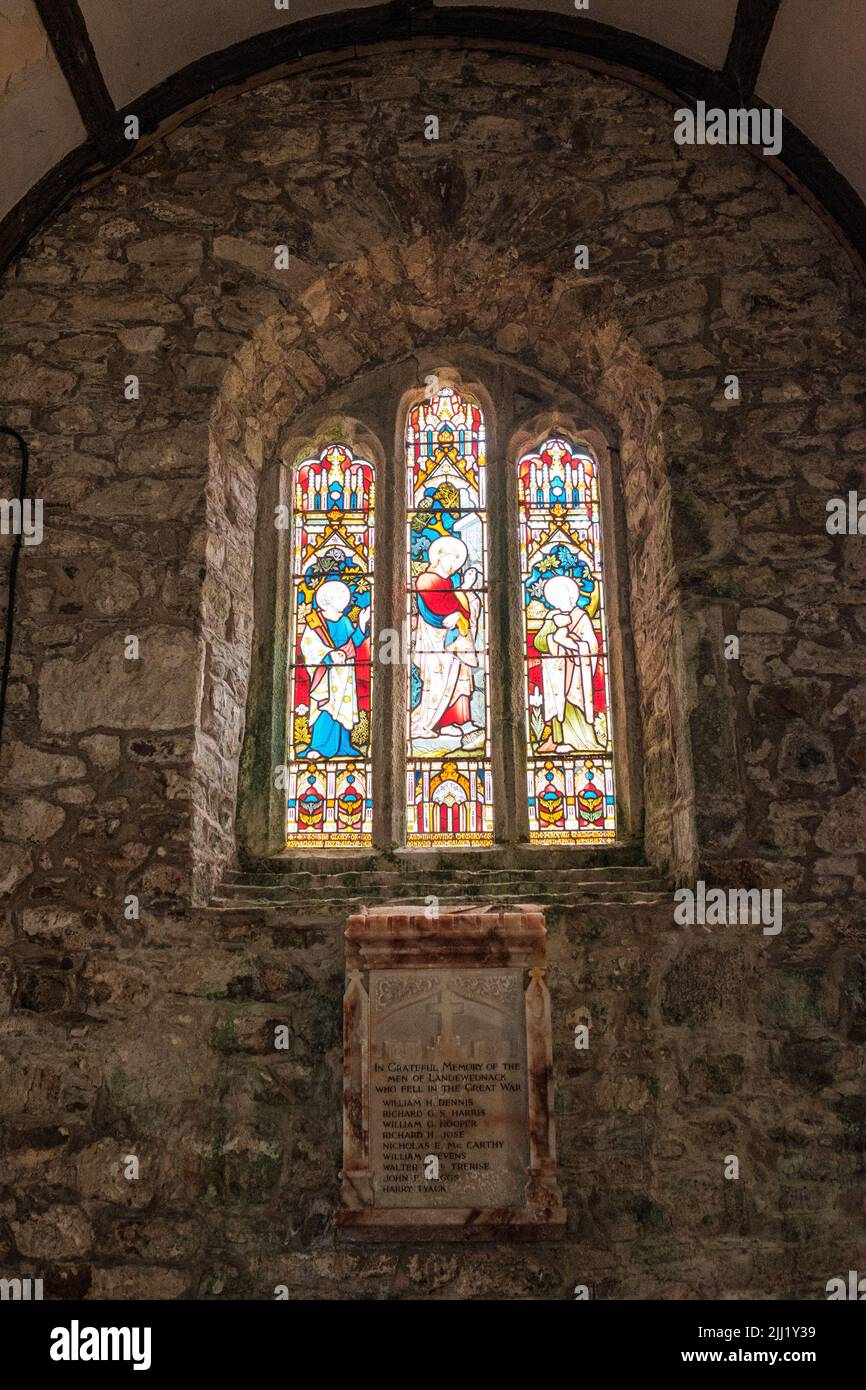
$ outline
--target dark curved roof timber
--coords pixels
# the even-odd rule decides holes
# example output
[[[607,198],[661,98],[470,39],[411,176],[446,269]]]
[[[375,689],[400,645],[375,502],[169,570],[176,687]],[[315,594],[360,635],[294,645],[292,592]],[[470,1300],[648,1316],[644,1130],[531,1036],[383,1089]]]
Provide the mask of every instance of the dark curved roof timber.
[[[478,46],[535,54],[553,52],[642,86],[673,102],[698,102],[726,109],[763,105],[753,95],[754,84],[780,0],[740,0],[726,62],[720,72],[637,35],[580,16],[494,7],[433,7],[429,0],[407,0],[324,15],[272,29],[204,57],[184,67],[123,108],[114,107],[99,68],[76,0],[35,0],[89,137],[33,186],[0,224],[0,271],[24,250],[31,236],[82,188],[105,176],[194,112],[238,89],[291,74],[298,64],[317,66],[374,45],[436,44]],[[769,162],[798,189],[856,253],[866,274],[866,205],[824,154],[788,119],[784,119],[782,154]],[[135,146],[123,137],[124,116],[137,115],[141,134]]]

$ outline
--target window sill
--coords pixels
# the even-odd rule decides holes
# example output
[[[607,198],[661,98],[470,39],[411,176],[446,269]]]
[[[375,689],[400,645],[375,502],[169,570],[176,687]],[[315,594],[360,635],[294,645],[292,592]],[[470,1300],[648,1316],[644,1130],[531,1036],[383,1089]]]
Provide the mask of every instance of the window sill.
[[[656,870],[646,865],[641,847],[623,844],[605,847],[569,848],[501,845],[482,850],[401,850],[379,855],[344,851],[304,856],[280,855],[228,872],[210,906],[217,910],[243,912],[276,909],[280,924],[339,927],[353,914],[376,906],[409,911],[424,910],[432,904],[443,911],[511,909],[520,904],[532,903],[554,912],[590,904],[600,907],[643,907],[669,900],[669,891]]]
[[[242,871],[290,875],[296,871],[318,874],[375,871],[394,868],[431,870],[462,869],[537,869],[549,867],[563,867],[646,866],[646,861],[641,843],[620,841],[610,845],[565,846],[530,844],[499,844],[482,848],[460,847],[449,849],[425,847],[403,847],[389,851],[364,849],[317,850],[299,851],[293,847],[272,856],[245,860],[241,866]]]

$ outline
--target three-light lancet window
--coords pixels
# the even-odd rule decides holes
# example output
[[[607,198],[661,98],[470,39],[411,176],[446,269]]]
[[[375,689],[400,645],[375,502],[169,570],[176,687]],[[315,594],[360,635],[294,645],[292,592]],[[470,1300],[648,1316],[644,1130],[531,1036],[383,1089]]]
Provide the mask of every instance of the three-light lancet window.
[[[558,431],[495,467],[513,469],[515,486],[497,489],[498,512],[491,513],[485,421],[481,403],[466,391],[436,383],[404,416],[402,486],[393,472],[403,523],[392,509],[390,535],[376,523],[377,467],[338,437],[293,463],[288,740],[287,842],[290,847],[341,848],[372,845],[375,802],[385,778],[377,761],[375,703],[384,693],[381,666],[400,651],[405,699],[397,704],[403,768],[402,842],[409,848],[485,847],[494,844],[497,753],[494,692],[513,680],[514,643],[495,647],[491,639],[491,528],[508,528],[515,541],[519,572],[505,597],[509,630],[519,634],[520,681],[524,723],[519,775],[525,779],[529,840],[540,844],[604,844],[616,840],[610,683],[598,459],[588,447]],[[403,599],[392,601],[395,612],[379,614],[374,608],[376,547],[398,558]]]

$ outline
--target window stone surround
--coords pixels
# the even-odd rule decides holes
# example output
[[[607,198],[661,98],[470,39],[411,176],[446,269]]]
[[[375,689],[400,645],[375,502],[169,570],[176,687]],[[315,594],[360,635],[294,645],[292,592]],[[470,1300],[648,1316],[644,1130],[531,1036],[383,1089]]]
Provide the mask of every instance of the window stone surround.
[[[618,845],[641,853],[639,747],[626,568],[615,552],[624,532],[615,447],[610,447],[597,415],[571,393],[488,351],[454,348],[462,369],[441,363],[433,350],[357,380],[286,429],[274,462],[261,470],[262,518],[257,528],[257,583],[266,593],[256,601],[256,614],[265,631],[254,652],[266,669],[253,672],[242,763],[239,799],[239,833],[245,863],[275,861],[290,867],[293,860],[317,856],[325,863],[336,852],[284,846],[284,795],[265,774],[259,740],[269,740],[273,768],[285,759],[287,691],[288,574],[290,534],[272,525],[274,504],[291,509],[291,471],[298,459],[315,455],[328,443],[339,442],[375,463],[377,474],[375,600],[375,629],[402,629],[404,597],[404,424],[407,412],[424,394],[428,375],[469,394],[481,403],[487,428],[489,547],[491,717],[496,845],[489,850],[467,850],[483,863],[514,862],[516,848],[550,854],[551,865],[563,856],[580,861],[590,847],[529,846],[525,808],[525,752],[517,542],[516,460],[526,449],[558,430],[593,451],[601,466],[604,560],[611,659],[616,782],[618,793]],[[402,843],[404,774],[405,666],[375,663],[373,715],[374,843],[379,858],[396,852],[419,863],[447,861],[449,852],[407,847]],[[347,849],[338,853],[360,863],[377,859],[367,851]],[[268,602],[273,602],[272,639],[268,641]]]

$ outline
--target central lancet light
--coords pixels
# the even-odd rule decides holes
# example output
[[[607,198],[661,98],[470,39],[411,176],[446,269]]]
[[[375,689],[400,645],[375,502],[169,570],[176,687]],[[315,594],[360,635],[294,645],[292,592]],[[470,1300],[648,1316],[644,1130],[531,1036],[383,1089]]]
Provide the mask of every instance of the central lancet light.
[[[488,663],[487,520],[485,506],[486,457],[484,420],[479,403],[430,375],[426,380],[425,399],[408,412],[405,434],[407,489],[407,580],[406,605],[411,644],[407,698],[408,715],[406,792],[408,846],[482,846],[493,843],[493,798],[490,740],[490,681]]]

